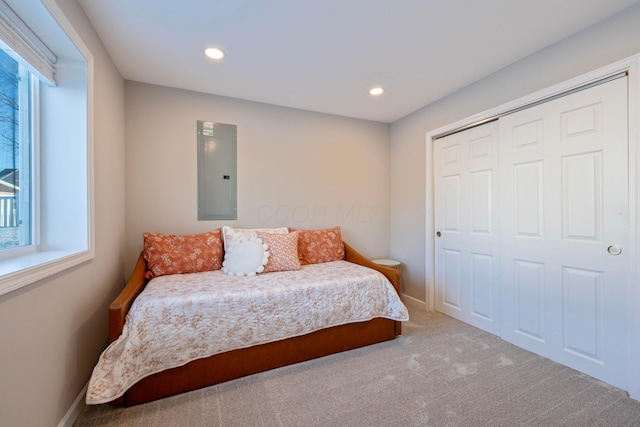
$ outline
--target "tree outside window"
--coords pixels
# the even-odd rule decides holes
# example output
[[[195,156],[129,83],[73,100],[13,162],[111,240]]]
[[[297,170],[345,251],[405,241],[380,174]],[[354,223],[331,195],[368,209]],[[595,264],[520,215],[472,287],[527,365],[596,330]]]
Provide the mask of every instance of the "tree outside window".
[[[22,84],[28,84],[28,82],[21,83],[21,67],[18,62],[3,51],[0,51],[0,250],[25,245],[21,228],[22,222],[20,218],[20,172],[22,159],[20,150],[21,144],[21,126],[20,103],[20,89]]]

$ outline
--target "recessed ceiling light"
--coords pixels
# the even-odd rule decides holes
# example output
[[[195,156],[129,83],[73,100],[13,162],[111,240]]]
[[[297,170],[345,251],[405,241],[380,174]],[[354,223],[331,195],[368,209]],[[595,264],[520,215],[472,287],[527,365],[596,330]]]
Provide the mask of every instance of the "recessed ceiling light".
[[[224,58],[225,54],[221,49],[217,48],[207,48],[205,51],[205,55],[212,59],[220,59]]]
[[[384,91],[384,89],[380,87],[375,87],[371,89],[370,88],[369,93],[372,95],[381,95]]]

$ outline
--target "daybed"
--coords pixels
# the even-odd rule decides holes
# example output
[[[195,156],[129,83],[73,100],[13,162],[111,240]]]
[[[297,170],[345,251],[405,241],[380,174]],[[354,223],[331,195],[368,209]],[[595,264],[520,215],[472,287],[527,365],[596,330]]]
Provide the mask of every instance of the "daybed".
[[[325,272],[333,268],[341,269],[354,267],[378,276],[391,290],[394,308],[387,310],[383,316],[318,329],[288,337],[284,336],[262,344],[247,346],[240,343],[239,348],[220,352],[206,357],[192,358],[186,363],[144,376],[132,385],[127,385],[126,391],[106,400],[98,384],[107,376],[116,375],[111,370],[120,372],[132,369],[127,363],[117,369],[108,367],[111,361],[127,351],[121,341],[132,335],[131,328],[126,328],[129,321],[129,310],[150,281],[150,269],[144,253],[140,255],[128,283],[109,308],[109,340],[111,344],[103,354],[92,376],[87,395],[87,403],[92,404],[110,402],[114,404],[134,405],[205,387],[252,374],[392,339],[401,333],[401,321],[408,319],[407,311],[398,298],[401,273],[397,270],[381,266],[367,259],[341,240],[339,228],[322,231],[333,231],[333,238],[337,240],[342,259],[320,265],[302,265],[300,274],[310,274],[318,268]],[[288,272],[263,274],[254,277],[236,278],[220,271],[163,276],[192,281],[196,278],[209,277],[209,281],[235,280],[233,287],[239,282],[257,283],[255,277],[268,277],[274,281]],[[209,336],[221,335],[215,330],[203,331],[199,327],[201,342],[209,341]],[[147,358],[152,359],[160,356],[152,352]],[[107,368],[102,367],[103,372],[97,372],[100,365],[106,363]],[[281,324],[277,327],[285,331],[288,325]],[[187,320],[185,324],[196,324],[194,320]],[[257,322],[262,322],[264,316],[259,315]],[[160,338],[155,334],[149,338],[156,340]],[[162,310],[161,315],[166,317],[166,313]],[[156,310],[153,306],[146,310]],[[350,289],[347,296],[354,292]],[[151,334],[146,331],[141,335]],[[341,305],[334,301],[335,306]]]

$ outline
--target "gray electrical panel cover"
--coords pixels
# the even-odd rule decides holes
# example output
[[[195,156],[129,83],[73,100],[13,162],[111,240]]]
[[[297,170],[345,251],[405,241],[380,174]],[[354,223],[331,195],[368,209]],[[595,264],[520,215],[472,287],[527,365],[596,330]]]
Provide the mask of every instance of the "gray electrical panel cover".
[[[198,190],[198,220],[237,220],[237,126],[209,121],[197,121]]]

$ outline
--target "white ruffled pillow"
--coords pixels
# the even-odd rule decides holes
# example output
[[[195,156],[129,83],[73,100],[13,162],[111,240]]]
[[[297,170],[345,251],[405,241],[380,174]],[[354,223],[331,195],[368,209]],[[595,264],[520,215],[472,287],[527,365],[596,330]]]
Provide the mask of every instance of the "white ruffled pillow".
[[[264,271],[264,267],[267,263],[270,255],[268,245],[261,240],[253,230],[240,230],[225,226],[223,228],[225,252],[224,260],[222,264],[222,271],[230,275],[243,276],[252,276]]]

